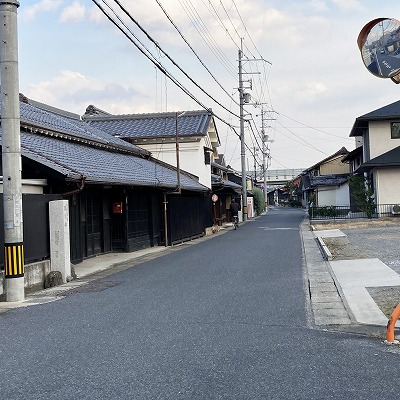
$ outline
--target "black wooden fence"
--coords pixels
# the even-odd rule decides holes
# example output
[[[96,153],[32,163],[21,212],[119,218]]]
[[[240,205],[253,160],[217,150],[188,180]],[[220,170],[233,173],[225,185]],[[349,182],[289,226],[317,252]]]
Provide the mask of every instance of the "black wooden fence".
[[[59,200],[63,197],[58,195],[24,194],[23,195],[23,225],[25,263],[28,263],[45,259],[50,258],[50,244],[49,221],[49,202],[55,200]],[[2,250],[4,246],[4,229],[3,198],[3,194],[0,194],[0,199],[1,203],[0,210],[0,219],[1,223],[0,230],[0,245]],[[4,257],[0,255],[0,264],[2,270],[4,267]]]
[[[205,233],[205,227],[213,225],[212,212],[212,205],[210,196],[201,194],[197,195],[185,195],[183,194],[178,196],[170,195],[168,200],[169,204],[169,244],[175,244],[199,237],[203,236]]]

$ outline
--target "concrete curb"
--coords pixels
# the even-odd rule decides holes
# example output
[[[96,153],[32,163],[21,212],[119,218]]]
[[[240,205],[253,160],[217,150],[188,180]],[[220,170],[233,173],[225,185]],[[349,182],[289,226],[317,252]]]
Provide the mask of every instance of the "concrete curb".
[[[330,251],[324,242],[322,237],[316,237],[316,240],[318,244],[323,257],[325,260],[329,261],[333,260],[333,257]]]

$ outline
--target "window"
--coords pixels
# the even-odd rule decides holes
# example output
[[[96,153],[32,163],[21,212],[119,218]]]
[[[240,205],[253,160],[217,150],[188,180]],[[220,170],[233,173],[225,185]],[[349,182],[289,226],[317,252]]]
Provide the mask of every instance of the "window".
[[[204,161],[205,165],[210,165],[211,163],[211,156],[209,150],[206,148],[204,148]]]
[[[392,122],[391,125],[391,138],[394,139],[400,139],[400,122]]]

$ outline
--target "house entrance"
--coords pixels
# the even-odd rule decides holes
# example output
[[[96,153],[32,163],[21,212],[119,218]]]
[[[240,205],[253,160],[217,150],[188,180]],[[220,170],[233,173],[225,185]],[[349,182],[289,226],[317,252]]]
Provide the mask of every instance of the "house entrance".
[[[86,252],[88,257],[102,253],[102,197],[94,193],[90,193],[87,197],[86,208],[86,220],[87,242],[87,247]]]

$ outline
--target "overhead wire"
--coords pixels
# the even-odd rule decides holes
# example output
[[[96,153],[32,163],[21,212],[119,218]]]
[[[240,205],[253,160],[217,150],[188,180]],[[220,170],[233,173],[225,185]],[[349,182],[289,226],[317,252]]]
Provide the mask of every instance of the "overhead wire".
[[[191,45],[178,27],[162,5],[160,1],[156,0],[156,2],[159,6],[167,18],[181,37],[196,57],[198,60],[218,85],[229,97],[236,105],[240,106],[240,105],[232,96],[222,85],[213,74],[200,57]]]
[[[281,115],[286,118],[292,120],[292,121],[304,126],[304,127],[323,133],[332,136],[337,137],[341,139],[345,139],[352,140],[351,138],[344,138],[341,136],[330,133],[317,128],[311,126],[294,119],[286,115],[279,112],[276,113],[279,115]]]
[[[189,7],[186,2],[184,6],[181,2],[186,0],[178,0],[181,6],[197,31],[202,39],[231,76],[237,78],[237,72],[235,66],[231,63],[229,59],[220,48],[211,34],[203,20],[191,2]],[[196,21],[201,21],[201,24],[200,24]]]
[[[306,145],[306,147],[312,148],[313,149],[325,155],[327,155],[327,154],[313,145],[309,143],[303,139],[299,137],[293,132],[288,128],[281,124],[280,124],[278,120],[277,122],[280,126],[286,130],[291,134],[299,139],[300,141],[293,140],[296,141],[298,143]],[[276,130],[280,133],[287,137],[283,132]]]
[[[143,55],[147,58],[170,80],[187,95],[204,109],[211,113],[214,117],[230,127],[236,134],[235,127],[210,109],[206,106],[198,99],[185,87],[157,60],[147,48],[133,32],[129,31],[134,38],[140,43],[140,45],[133,40],[124,30],[106,11],[98,2],[98,0],[91,0],[100,10],[113,25],[119,29]],[[102,0],[110,9],[113,13],[117,16],[114,10],[109,6],[105,0]]]
[[[156,59],[152,53],[122,20],[107,2],[103,0],[103,3],[111,10],[115,17],[119,20],[120,24],[117,23],[104,9],[98,2],[97,0],[92,0],[93,2],[103,13],[137,48],[147,58],[170,80],[187,95],[204,109],[209,111],[213,116],[225,124],[240,138],[240,136],[233,125],[215,113],[194,95],[169,72],[161,62]],[[129,18],[156,47],[159,51],[163,53],[173,65],[177,68],[198,88],[206,95],[222,108],[232,115],[240,119],[240,117],[227,108],[207,92],[176,63],[147,32],[132,16],[118,0],[113,0]],[[252,132],[258,146],[261,149],[250,121],[249,126]],[[245,142],[245,147],[251,152],[249,147]],[[215,9],[215,8],[209,0],[210,5]],[[193,50],[194,54],[197,53]],[[199,61],[202,60],[198,57]],[[232,101],[233,99],[230,95]]]
[[[216,17],[217,20],[223,28],[226,33],[237,48],[240,48],[240,45],[237,44],[227,28],[224,23],[222,19],[217,10],[213,4],[211,0],[208,0],[208,2],[212,8]],[[204,5],[204,2],[203,3]],[[240,39],[240,36],[239,37]]]
[[[120,2],[119,0],[113,0],[127,16],[142,32],[156,47],[156,48],[164,54],[172,64],[182,72],[187,79],[188,79],[199,89],[207,96],[222,108],[231,113],[239,118],[241,117],[234,113],[226,107],[211,95],[196,82],[183,68],[181,68],[179,64],[160,46],[158,42],[153,39],[152,37],[139,23]],[[132,33],[131,31],[119,17],[117,14],[116,16],[129,32]],[[107,4],[106,1],[103,0],[104,3]]]
[[[251,36],[248,31],[243,19],[236,4],[235,0],[232,0],[232,1],[234,5],[238,15],[247,34],[255,49],[260,57],[263,58],[260,52],[254,42]]]

